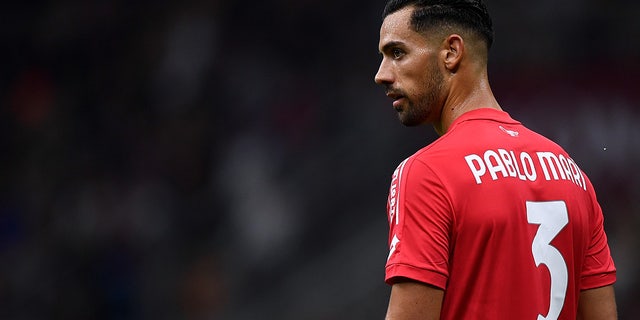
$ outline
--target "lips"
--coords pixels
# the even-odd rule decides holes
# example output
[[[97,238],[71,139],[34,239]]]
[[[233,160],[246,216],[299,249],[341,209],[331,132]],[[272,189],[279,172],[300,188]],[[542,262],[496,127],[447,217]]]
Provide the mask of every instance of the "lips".
[[[396,100],[403,97],[403,95],[397,92],[393,91],[387,91],[386,94],[386,96],[392,99]]]
[[[404,99],[404,96],[400,96],[396,98],[394,98],[393,104],[392,102],[393,107],[397,110],[401,110],[402,108],[401,104],[403,99]]]
[[[405,97],[401,94],[397,92],[393,91],[387,91],[386,96],[394,100],[393,102],[393,106],[396,110],[400,110],[402,101]]]

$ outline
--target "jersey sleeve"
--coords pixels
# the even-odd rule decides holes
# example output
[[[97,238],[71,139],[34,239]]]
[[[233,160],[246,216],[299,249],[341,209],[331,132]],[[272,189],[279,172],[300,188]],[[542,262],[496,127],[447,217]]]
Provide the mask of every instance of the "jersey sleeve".
[[[451,227],[452,221],[451,206],[445,189],[432,169],[418,159],[410,158],[400,164],[393,175],[387,204],[389,223],[389,254],[386,266],[385,281],[390,285],[401,279],[409,279],[429,284],[440,288],[445,289],[447,284]]]
[[[589,186],[594,209],[590,227],[592,231],[590,235],[590,244],[587,249],[581,275],[581,281],[580,290],[584,290],[596,288],[612,284],[616,282],[616,269],[613,260],[611,256],[606,234],[604,228],[604,219],[602,211],[596,199],[595,193],[592,186],[589,182]]]

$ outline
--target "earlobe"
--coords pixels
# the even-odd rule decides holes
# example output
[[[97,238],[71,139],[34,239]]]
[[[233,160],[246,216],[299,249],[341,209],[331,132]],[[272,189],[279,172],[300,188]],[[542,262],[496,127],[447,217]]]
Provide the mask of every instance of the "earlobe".
[[[444,60],[446,69],[452,73],[456,73],[460,65],[465,48],[464,47],[464,42],[461,36],[456,34],[451,34],[446,38],[445,43],[446,47]]]

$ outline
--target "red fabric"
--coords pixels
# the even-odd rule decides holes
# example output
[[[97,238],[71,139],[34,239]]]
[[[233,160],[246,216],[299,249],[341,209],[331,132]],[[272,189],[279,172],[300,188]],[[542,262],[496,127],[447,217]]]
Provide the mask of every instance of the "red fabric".
[[[464,114],[454,122],[447,133],[401,163],[393,174],[387,207],[390,226],[389,239],[390,252],[386,267],[386,282],[392,284],[399,278],[408,278],[446,289],[441,319],[536,319],[538,314],[559,313],[559,319],[575,319],[580,290],[605,286],[615,282],[616,275],[603,226],[603,216],[590,181],[561,147],[512,119],[506,112],[490,109],[479,109]],[[551,300],[552,290],[556,298]]]

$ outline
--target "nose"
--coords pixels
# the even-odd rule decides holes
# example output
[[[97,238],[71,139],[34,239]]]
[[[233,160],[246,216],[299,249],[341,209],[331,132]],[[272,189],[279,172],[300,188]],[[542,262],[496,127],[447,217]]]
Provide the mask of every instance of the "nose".
[[[374,80],[376,84],[380,84],[380,85],[393,83],[393,75],[389,67],[386,59],[383,59],[375,76]]]

